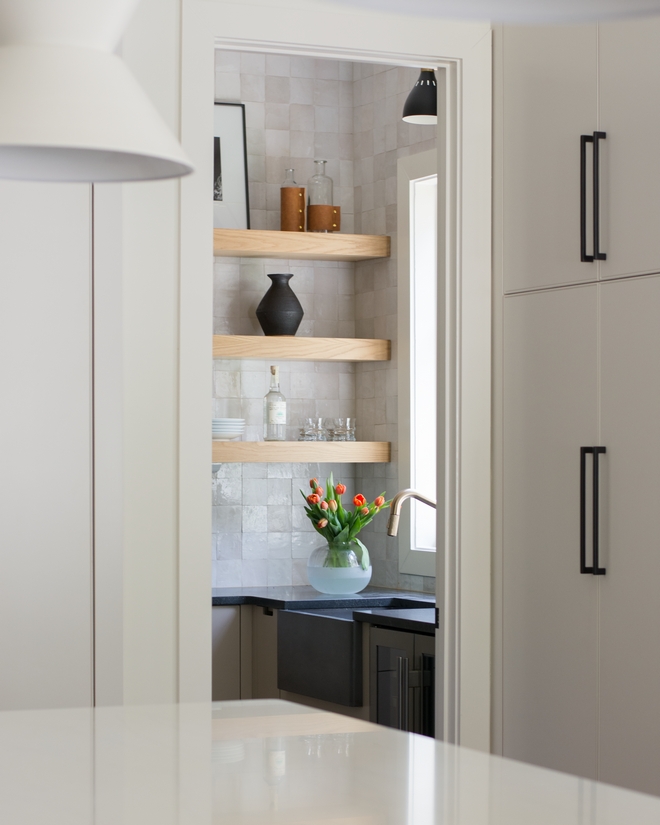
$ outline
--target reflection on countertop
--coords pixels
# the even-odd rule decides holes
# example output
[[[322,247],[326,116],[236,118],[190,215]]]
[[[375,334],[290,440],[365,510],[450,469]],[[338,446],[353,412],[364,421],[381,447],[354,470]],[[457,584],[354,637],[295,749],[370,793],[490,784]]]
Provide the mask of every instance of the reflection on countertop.
[[[7,712],[0,713],[0,822],[24,825],[47,822],[51,825],[163,825],[330,825],[532,825],[656,825],[660,820],[660,799],[566,775],[341,716],[275,699],[225,703]]]

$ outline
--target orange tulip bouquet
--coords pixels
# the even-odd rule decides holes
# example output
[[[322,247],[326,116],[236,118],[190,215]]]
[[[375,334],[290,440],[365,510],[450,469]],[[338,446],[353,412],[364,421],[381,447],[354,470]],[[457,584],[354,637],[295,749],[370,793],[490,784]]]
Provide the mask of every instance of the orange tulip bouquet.
[[[357,535],[383,509],[391,505],[382,494],[369,504],[363,494],[357,494],[353,499],[354,509],[346,509],[341,500],[347,489],[343,483],[335,484],[332,475],[327,479],[325,491],[319,484],[316,478],[310,480],[311,493],[301,492],[306,502],[305,510],[316,531],[326,540],[327,544],[315,550],[310,557],[308,564],[309,583],[322,593],[354,593],[365,588],[371,577],[371,568],[369,552]]]

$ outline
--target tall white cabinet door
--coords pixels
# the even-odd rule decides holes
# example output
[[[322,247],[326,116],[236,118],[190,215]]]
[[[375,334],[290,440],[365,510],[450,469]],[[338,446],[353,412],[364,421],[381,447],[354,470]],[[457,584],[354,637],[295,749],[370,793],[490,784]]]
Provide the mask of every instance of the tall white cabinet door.
[[[660,210],[660,108],[657,104],[660,98],[660,18],[602,24],[599,30],[599,69],[600,127],[607,135],[607,139],[601,142],[601,199],[602,247],[608,258],[601,265],[601,277],[606,278],[660,271],[660,233],[657,228]]]
[[[0,710],[89,706],[93,698],[92,575],[92,420],[91,211],[90,187],[79,184],[44,184],[4,181],[0,182],[0,208],[4,217],[0,228],[0,376],[2,399],[0,406],[0,702]]]
[[[502,200],[504,285],[507,292],[597,279],[597,264],[580,262],[580,134],[593,134],[597,127],[597,26],[562,27],[504,27],[502,31],[502,54],[501,75],[503,91],[501,105]]]
[[[660,595],[660,409],[660,276],[604,284],[600,287],[602,336],[601,349],[602,444],[608,449],[602,460],[601,481],[603,488],[601,504],[603,543],[602,563],[607,573],[601,578],[600,631],[600,780],[660,796]]]
[[[579,574],[580,447],[597,444],[597,285],[577,287],[505,298],[503,480],[503,752],[505,756],[591,778],[596,776],[597,694],[597,577]]]

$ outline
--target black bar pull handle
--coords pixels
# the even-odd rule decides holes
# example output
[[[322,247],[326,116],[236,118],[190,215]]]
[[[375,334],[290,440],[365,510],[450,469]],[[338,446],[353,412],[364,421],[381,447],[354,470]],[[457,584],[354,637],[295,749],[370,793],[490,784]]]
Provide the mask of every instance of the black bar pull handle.
[[[408,731],[409,701],[409,662],[407,657],[397,657],[397,688],[398,722],[397,726],[399,730]]]
[[[593,239],[593,258],[596,260],[607,260],[607,255],[600,251],[600,183],[599,160],[599,141],[606,139],[606,132],[597,131],[593,133]],[[594,461],[597,461],[595,454]]]
[[[586,153],[587,143],[594,143],[594,138],[590,135],[580,135],[580,234],[581,256],[581,262],[594,262],[594,256],[587,254],[586,244],[587,226],[587,187],[586,172],[587,162]]]
[[[580,574],[593,574],[594,570],[593,566],[589,567],[586,564],[586,455],[594,452],[592,447],[581,447],[580,450]]]
[[[601,446],[592,448],[593,454],[593,529],[593,575],[606,575],[606,569],[599,566],[599,454],[606,454],[606,448]]]
[[[594,447],[580,447],[580,574],[606,575],[606,569],[599,566],[599,466],[598,455],[607,453],[605,447],[598,446]],[[591,454],[593,458],[592,477],[593,490],[592,501],[592,531],[593,553],[592,566],[587,566],[586,561],[586,454]]]

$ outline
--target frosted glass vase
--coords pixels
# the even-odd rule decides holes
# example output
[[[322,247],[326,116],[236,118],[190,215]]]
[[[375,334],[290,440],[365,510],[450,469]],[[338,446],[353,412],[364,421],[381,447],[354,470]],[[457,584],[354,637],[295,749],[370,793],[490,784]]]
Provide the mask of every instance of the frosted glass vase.
[[[372,568],[370,562],[365,570],[361,563],[363,556],[363,550],[354,542],[329,542],[313,551],[308,561],[307,571],[310,584],[321,593],[330,594],[350,594],[360,592],[368,585],[372,575]]]

